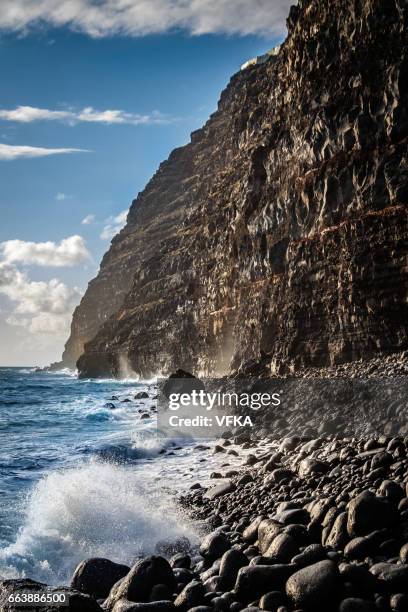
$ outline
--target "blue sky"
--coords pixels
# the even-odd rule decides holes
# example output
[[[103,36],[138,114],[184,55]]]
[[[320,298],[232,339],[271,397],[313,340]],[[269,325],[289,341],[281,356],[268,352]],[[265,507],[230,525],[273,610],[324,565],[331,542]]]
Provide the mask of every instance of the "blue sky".
[[[18,22],[0,24],[0,71],[2,78],[0,115],[0,365],[21,365],[44,364],[59,358],[67,336],[71,312],[90,280],[97,272],[102,255],[107,250],[111,236],[123,222],[123,212],[173,148],[188,142],[190,132],[202,125],[214,110],[221,91],[243,62],[280,42],[284,30],[281,16],[289,4],[283,0],[276,4],[280,11],[265,32],[259,25],[251,32],[232,31],[227,21],[206,27],[203,33],[193,31],[198,25],[179,28],[167,24],[159,11],[157,33],[124,32],[121,24],[109,25],[109,31],[93,32],[94,21],[57,23],[37,15],[32,28],[26,0],[13,0],[21,10]],[[163,8],[178,0],[153,0]],[[42,0],[54,4],[63,6],[67,0]],[[228,5],[233,10],[233,0],[221,0],[220,5]],[[155,13],[148,28],[155,30]],[[259,0],[260,9],[266,10],[266,2]],[[203,19],[202,13],[194,14],[194,19]],[[85,7],[93,0],[81,0]],[[100,17],[100,28],[106,24]]]

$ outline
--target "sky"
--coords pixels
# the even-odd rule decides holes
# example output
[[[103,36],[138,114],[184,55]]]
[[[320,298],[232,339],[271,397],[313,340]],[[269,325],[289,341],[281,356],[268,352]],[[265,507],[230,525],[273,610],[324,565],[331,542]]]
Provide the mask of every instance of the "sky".
[[[278,44],[285,37],[285,19],[291,2],[285,0],[94,0],[1,0],[0,15],[0,236],[0,366],[45,365],[60,358],[69,330],[72,314],[91,279],[97,274],[100,261],[113,236],[123,227],[129,205],[173,148],[188,142],[190,133],[202,125],[215,109],[221,91],[242,63]]]

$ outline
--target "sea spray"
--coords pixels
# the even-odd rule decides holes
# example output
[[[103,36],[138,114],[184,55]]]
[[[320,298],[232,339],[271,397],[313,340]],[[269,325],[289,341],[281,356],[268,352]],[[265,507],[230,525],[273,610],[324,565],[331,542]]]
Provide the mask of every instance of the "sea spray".
[[[165,493],[150,490],[146,483],[132,467],[93,461],[75,469],[51,472],[37,483],[27,501],[25,512],[25,521],[19,532],[15,542],[0,552],[0,575],[7,577],[29,577],[52,584],[63,583],[68,580],[78,562],[83,559],[95,556],[104,556],[121,563],[131,563],[139,556],[154,551],[155,543],[161,539],[171,540],[185,535],[191,540],[195,540],[195,532],[177,514],[171,500]]]

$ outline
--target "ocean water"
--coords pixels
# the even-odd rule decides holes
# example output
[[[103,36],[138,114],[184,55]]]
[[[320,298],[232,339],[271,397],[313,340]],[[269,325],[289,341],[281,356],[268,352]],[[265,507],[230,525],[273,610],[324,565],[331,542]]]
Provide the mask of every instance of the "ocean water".
[[[140,555],[153,552],[158,541],[186,536],[193,542],[197,537],[196,528],[182,515],[173,497],[199,480],[205,484],[208,477],[206,452],[198,449],[190,442],[158,438],[155,419],[155,387],[153,382],[103,380],[99,381],[78,380],[72,372],[47,373],[21,368],[0,368],[0,578],[28,577],[51,584],[67,583],[78,561],[93,556],[104,556],[119,562],[131,563]],[[145,389],[149,394],[149,400],[134,400],[134,394]],[[211,468],[217,467],[217,461],[225,461],[225,457],[212,461]],[[109,402],[114,403],[114,410],[105,405]],[[149,418],[140,418],[147,411]]]

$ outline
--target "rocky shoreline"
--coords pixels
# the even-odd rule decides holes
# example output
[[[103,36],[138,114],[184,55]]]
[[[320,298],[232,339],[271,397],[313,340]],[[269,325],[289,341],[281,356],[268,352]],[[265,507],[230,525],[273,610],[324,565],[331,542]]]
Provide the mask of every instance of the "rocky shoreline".
[[[255,612],[262,610],[273,612],[329,611],[350,612],[400,612],[408,609],[408,436],[379,434],[368,437],[343,438],[340,431],[312,438],[301,435],[264,435],[264,429],[240,429],[225,433],[208,449],[207,466],[215,485],[206,488],[196,481],[179,499],[180,507],[204,529],[200,546],[193,546],[185,539],[157,548],[157,554],[139,560],[131,567],[103,559],[84,560],[76,569],[69,587],[50,587],[25,579],[0,581],[0,611],[20,610],[7,602],[9,595],[17,590],[46,593],[65,592],[70,598],[68,610],[75,612],[168,612],[178,610],[182,612]],[[347,371],[344,366],[325,371],[331,376],[385,376],[405,377],[408,371],[408,361],[405,354],[351,365]],[[214,455],[226,457],[218,472],[212,472]],[[61,609],[42,605],[41,609],[48,612]],[[290,424],[282,422],[283,431],[290,431]],[[235,462],[241,458],[242,466],[231,465]]]
[[[201,612],[233,612],[265,610],[270,612],[329,610],[345,612],[380,610],[401,612],[408,609],[408,482],[407,439],[381,437],[368,440],[315,439],[307,441],[292,437],[277,441],[253,441],[248,437],[244,442],[242,433],[234,438],[226,437],[212,449],[217,453],[251,448],[245,459],[246,466],[229,479],[207,489],[197,484],[179,500],[185,510],[205,527],[207,532],[197,549],[191,549],[187,541],[176,542],[161,554],[139,560],[132,568],[103,559],[88,559],[77,567],[69,588],[50,588],[30,580],[7,580],[0,583],[0,610],[8,611],[18,609],[7,603],[9,594],[18,590],[49,593],[62,591],[71,596],[68,610],[82,612],[165,612],[173,610]],[[41,607],[49,612],[60,608]]]

